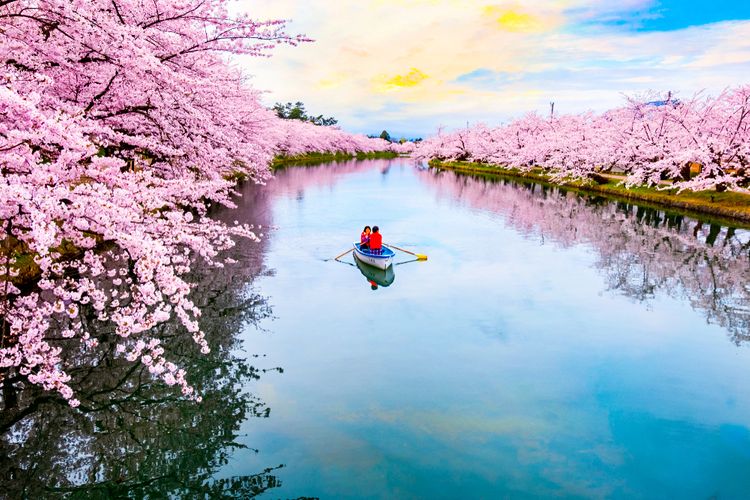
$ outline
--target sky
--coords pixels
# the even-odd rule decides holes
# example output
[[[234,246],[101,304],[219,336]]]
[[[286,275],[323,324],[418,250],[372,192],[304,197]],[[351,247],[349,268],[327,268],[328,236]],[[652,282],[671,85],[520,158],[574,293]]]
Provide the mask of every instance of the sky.
[[[480,122],[495,125],[531,111],[547,114],[553,101],[556,113],[573,113],[589,110],[600,111],[623,104],[625,95],[672,91],[684,97],[702,91],[713,96],[728,87],[750,83],[750,0],[547,0],[484,1],[462,0],[239,0],[235,7],[257,18],[289,18],[288,30],[315,39],[312,43],[276,49],[272,58],[242,58],[238,62],[256,87],[268,91],[264,96],[265,103],[303,101],[309,113],[337,117],[340,126],[347,131],[378,134],[386,128],[394,137],[428,137],[441,128],[448,130]]]

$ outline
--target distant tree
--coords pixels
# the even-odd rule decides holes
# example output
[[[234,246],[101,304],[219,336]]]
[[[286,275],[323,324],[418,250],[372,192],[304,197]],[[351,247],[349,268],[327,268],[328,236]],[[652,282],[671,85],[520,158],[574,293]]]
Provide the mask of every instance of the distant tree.
[[[284,104],[278,102],[272,107],[277,116],[283,119],[289,119],[305,121],[321,126],[332,126],[339,122],[334,117],[325,117],[322,115],[314,116],[308,116],[304,103],[300,101],[294,102],[296,103],[288,102]]]
[[[397,141],[393,140],[390,135],[385,129],[380,135],[368,134],[367,137],[372,139],[377,138],[384,139],[393,142],[397,142],[403,144],[406,142],[418,143],[424,140],[420,137],[412,138],[408,138],[402,137]]]
[[[331,117],[324,117],[321,115],[316,116],[308,118],[310,122],[316,125],[323,126],[330,126],[334,125],[338,122],[335,118]]]

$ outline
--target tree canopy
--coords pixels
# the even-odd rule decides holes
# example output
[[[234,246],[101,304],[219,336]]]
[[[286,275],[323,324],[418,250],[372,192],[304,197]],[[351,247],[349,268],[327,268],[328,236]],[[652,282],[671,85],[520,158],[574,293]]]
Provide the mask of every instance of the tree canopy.
[[[258,240],[263,234],[248,222],[229,224],[208,217],[209,208],[217,205],[234,206],[232,178],[262,182],[270,176],[269,164],[277,154],[378,151],[393,147],[387,143],[312,123],[331,123],[331,119],[281,120],[259,102],[259,94],[232,64],[231,56],[267,56],[280,44],[295,45],[309,41],[305,36],[285,33],[285,20],[257,20],[230,8],[230,0],[187,1],[181,0],[0,0],[0,67],[3,71],[0,92],[0,380],[7,384],[36,384],[77,406],[64,351],[102,349],[85,325],[91,316],[114,332],[116,356],[147,366],[149,373],[190,398],[201,399],[188,381],[186,370],[167,359],[170,351],[153,332],[171,318],[179,319],[180,334],[195,342],[202,353],[210,353],[209,342],[200,325],[201,310],[191,295],[190,273],[198,264],[218,268],[234,263],[223,255],[241,237]]]
[[[319,126],[332,126],[339,122],[333,117],[325,117],[321,115],[314,116],[308,115],[303,102],[299,101],[294,103],[288,102],[285,104],[278,102],[272,107],[278,117],[284,119],[290,119],[310,122]]]
[[[726,90],[717,96],[696,95],[688,99],[675,100],[671,92],[664,95],[654,94],[628,99],[625,105],[602,113],[591,112],[565,115],[551,114],[548,118],[532,113],[494,128],[480,124],[430,138],[419,145],[418,154],[423,159],[445,159],[498,164],[522,170],[542,169],[558,180],[595,178],[601,172],[613,171],[624,175],[625,186],[659,186],[664,180],[678,190],[727,190],[750,191],[750,84]]]

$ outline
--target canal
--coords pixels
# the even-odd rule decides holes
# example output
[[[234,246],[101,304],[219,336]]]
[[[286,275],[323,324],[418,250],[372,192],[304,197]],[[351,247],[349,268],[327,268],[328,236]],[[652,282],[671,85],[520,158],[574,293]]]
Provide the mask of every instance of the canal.
[[[527,498],[552,496],[598,498],[741,498],[750,490],[750,231],[668,212],[532,184],[478,178],[427,169],[408,159],[355,161],[280,170],[267,187],[243,186],[237,209],[219,212],[216,217],[264,225],[262,243],[243,242],[230,252],[237,265],[196,273],[196,300],[204,309],[203,321],[213,350],[208,357],[197,356],[188,341],[171,346],[172,353],[188,370],[205,397],[201,404],[182,401],[169,389],[119,358],[93,359],[82,353],[74,375],[84,411],[73,410],[41,393],[21,394],[17,409],[4,415],[1,457],[10,496],[236,496],[348,498]],[[380,225],[385,241],[430,257],[420,263],[399,252],[392,275],[384,279],[359,268],[351,254],[331,260],[350,246],[365,225]],[[163,337],[171,339],[176,325],[164,325]]]

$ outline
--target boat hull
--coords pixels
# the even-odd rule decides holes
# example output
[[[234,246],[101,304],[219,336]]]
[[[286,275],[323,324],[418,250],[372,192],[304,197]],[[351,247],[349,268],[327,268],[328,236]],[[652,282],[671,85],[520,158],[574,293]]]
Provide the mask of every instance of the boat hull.
[[[371,254],[368,252],[361,250],[358,243],[354,243],[354,256],[362,262],[369,265],[380,269],[385,270],[392,265],[395,254],[393,251],[385,247],[383,247],[381,254],[377,255]]]

